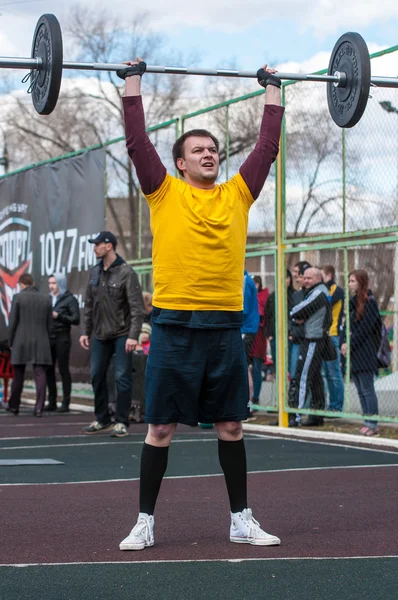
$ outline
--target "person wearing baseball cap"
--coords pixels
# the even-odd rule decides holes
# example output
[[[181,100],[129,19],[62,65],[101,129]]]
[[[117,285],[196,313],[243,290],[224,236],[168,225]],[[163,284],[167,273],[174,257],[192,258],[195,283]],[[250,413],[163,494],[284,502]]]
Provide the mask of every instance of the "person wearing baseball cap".
[[[88,239],[89,243],[95,244],[95,245],[103,243],[108,244],[106,243],[111,243],[113,247],[114,251],[116,249],[117,245],[117,239],[115,235],[111,232],[109,231],[101,231],[97,236],[97,237],[93,239]]]
[[[128,435],[129,413],[132,395],[132,363],[131,354],[136,348],[145,314],[141,287],[136,272],[116,253],[117,239],[111,231],[102,231],[94,238],[88,241],[94,245],[94,252],[99,262],[91,270],[85,298],[84,323],[83,334],[80,338],[80,345],[87,351],[91,345],[91,378],[94,394],[95,421],[83,428],[86,434],[95,434],[111,429],[111,437],[123,437]],[[112,422],[108,407],[108,392],[106,382],[107,370],[114,354],[116,389],[117,388],[115,425]]]

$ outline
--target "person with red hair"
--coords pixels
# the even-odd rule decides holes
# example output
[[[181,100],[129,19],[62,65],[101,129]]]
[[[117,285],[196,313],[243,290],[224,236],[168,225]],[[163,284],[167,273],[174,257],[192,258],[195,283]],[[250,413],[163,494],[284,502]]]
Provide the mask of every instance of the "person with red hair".
[[[350,358],[352,379],[356,387],[364,416],[378,415],[378,401],[374,385],[374,377],[377,372],[377,354],[380,341],[381,329],[381,318],[376,301],[369,287],[369,280],[367,272],[363,270],[354,270],[349,275],[348,287],[352,296],[349,306],[350,340]],[[376,420],[369,420],[365,419],[364,426],[360,431],[361,435],[370,436],[379,435],[378,423]],[[344,342],[341,347],[341,353],[346,356],[348,343]]]

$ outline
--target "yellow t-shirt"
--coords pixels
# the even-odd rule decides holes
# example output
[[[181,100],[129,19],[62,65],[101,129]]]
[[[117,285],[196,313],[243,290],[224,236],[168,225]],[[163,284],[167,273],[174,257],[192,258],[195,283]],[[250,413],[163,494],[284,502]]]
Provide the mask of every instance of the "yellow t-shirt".
[[[242,176],[238,173],[230,180],[209,190],[198,189],[168,174],[159,188],[151,194],[146,196],[150,209],[153,244],[153,280],[154,288],[153,303],[155,307],[174,310],[202,310],[243,311],[243,274],[249,209],[254,200]]]

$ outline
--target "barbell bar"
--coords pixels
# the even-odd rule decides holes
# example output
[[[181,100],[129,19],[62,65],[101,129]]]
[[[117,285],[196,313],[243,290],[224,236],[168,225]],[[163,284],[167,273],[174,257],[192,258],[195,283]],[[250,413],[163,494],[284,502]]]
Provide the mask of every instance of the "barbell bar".
[[[171,74],[213,76],[252,78],[257,78],[257,72],[253,71],[240,70],[220,69],[193,68],[152,65],[147,65],[145,72],[163,74]],[[7,68],[39,70],[43,69],[43,60],[36,58],[0,58],[0,68]],[[127,67],[121,63],[89,63],[63,62],[63,69],[97,71],[116,71]],[[277,73],[278,77],[282,79],[292,79],[312,81],[338,82],[338,76],[319,75],[311,74],[307,75],[303,74],[283,73]]]
[[[257,78],[257,71],[245,70],[215,69],[165,66],[155,65],[147,65],[145,72],[161,74],[168,74],[191,75],[245,78]],[[305,81],[333,83],[340,85],[345,74],[337,71],[335,75],[307,74],[279,72],[276,74],[282,80]],[[38,58],[26,58],[0,57],[0,68],[40,70],[43,69],[43,61]],[[93,63],[63,62],[63,69],[70,70],[99,71],[115,71],[123,69],[127,66],[122,63]],[[378,77],[371,77],[371,84],[378,87],[388,87],[393,88],[398,87],[398,78]]]
[[[327,97],[330,115],[338,126],[346,128],[353,127],[361,118],[367,104],[370,86],[392,88],[398,88],[398,77],[371,77],[370,55],[366,44],[360,33],[348,32],[340,37],[333,48],[327,75],[315,74],[278,73],[278,77],[283,80],[298,81],[325,82],[327,86]],[[63,48],[61,27],[55,15],[47,14],[41,16],[37,23],[33,38],[31,58],[22,58],[0,57],[0,68],[19,69],[29,69],[30,87],[34,107],[39,114],[50,114],[54,109],[58,99],[63,69],[94,71],[118,71],[126,66],[120,63],[91,63],[63,62]],[[194,68],[148,65],[146,71],[150,73],[192,75],[245,78],[257,78],[257,71]]]

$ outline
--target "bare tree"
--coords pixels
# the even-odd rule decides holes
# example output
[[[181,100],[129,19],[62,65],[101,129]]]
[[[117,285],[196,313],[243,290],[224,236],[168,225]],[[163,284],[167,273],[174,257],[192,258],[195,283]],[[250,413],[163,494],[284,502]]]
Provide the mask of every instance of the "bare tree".
[[[380,310],[384,311],[390,308],[390,302],[394,295],[394,273],[393,269],[395,244],[386,245],[376,244],[365,254],[366,258],[360,267],[368,272],[370,284],[372,292],[376,299]],[[361,253],[360,248],[357,252]]]
[[[79,72],[78,78],[74,72],[65,71],[60,98],[54,113],[46,117],[36,114],[25,96],[15,95],[15,106],[8,114],[7,138],[14,169],[29,162],[36,162],[106,142],[124,135],[124,128],[122,102],[123,83],[114,72]],[[148,15],[137,14],[132,18],[128,15],[121,29],[120,18],[113,17],[110,10],[77,6],[71,10],[67,24],[62,28],[66,34],[66,53],[68,48],[75,49],[71,60],[82,62],[119,62],[140,56],[151,63],[178,62],[178,57],[167,55],[165,51],[165,39],[151,32],[147,27]],[[113,217],[124,254],[128,259],[137,257],[139,188],[133,173],[133,169],[123,144],[106,145],[108,186],[111,193],[107,198],[107,207]],[[187,86],[187,78],[182,76],[155,75],[147,74],[145,78],[144,98],[147,126],[163,122],[184,110],[183,98]],[[118,194],[126,198],[128,213],[127,222],[120,219],[111,197],[113,188],[122,191]]]

